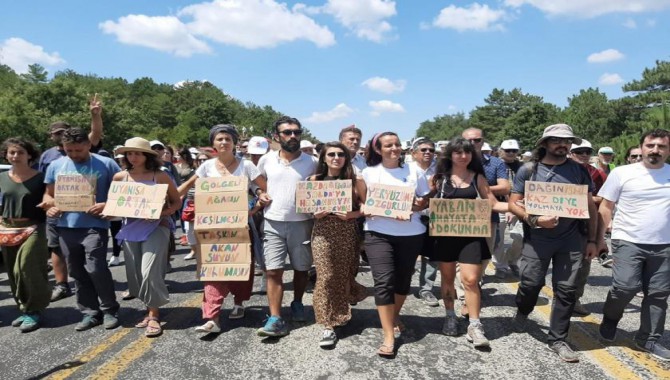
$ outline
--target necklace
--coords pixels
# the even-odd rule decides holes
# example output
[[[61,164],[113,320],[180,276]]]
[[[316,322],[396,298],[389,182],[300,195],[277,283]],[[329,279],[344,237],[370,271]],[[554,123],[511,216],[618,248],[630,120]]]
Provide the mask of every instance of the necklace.
[[[450,180],[454,188],[463,188],[463,186],[466,182],[469,178],[470,180],[471,175],[469,172],[468,174],[465,178],[461,178],[454,174],[453,173],[450,177]],[[457,182],[454,180],[454,176],[455,177],[461,181]]]
[[[231,174],[231,172],[228,168],[232,166],[237,162],[237,160],[234,156],[231,161],[232,162],[226,163],[223,162],[219,159],[216,160],[215,163],[219,172],[224,171],[229,174]]]

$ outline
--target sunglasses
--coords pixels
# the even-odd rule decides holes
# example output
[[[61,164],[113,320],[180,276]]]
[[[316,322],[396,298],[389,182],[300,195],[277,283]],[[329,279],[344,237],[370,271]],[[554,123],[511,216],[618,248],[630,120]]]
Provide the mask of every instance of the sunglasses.
[[[592,153],[592,151],[590,150],[575,150],[571,153],[578,155],[591,155]]]
[[[343,158],[345,157],[345,153],[343,152],[328,152],[326,155],[329,157],[333,158],[335,157],[339,158]]]
[[[518,153],[518,150],[514,149],[505,149],[504,152],[507,153]]]
[[[573,142],[573,138],[566,138],[554,137],[550,137],[546,140],[550,143],[555,144],[572,144]]]
[[[435,151],[435,149],[433,148],[424,148],[420,149],[420,152],[425,153],[434,153]]]
[[[642,157],[641,153],[640,155],[630,155],[629,158],[636,159],[642,158]]]
[[[297,136],[301,136],[303,132],[301,129],[296,129],[294,130],[285,130],[278,132],[281,134],[282,134],[287,137],[293,135]]]
[[[476,144],[482,143],[483,139],[484,138],[474,138],[472,139],[468,139],[469,142],[474,143],[478,143]]]

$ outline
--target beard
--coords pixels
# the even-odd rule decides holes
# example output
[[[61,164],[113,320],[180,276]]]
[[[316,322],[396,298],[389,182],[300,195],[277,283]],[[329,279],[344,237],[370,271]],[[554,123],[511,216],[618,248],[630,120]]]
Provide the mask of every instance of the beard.
[[[294,153],[298,151],[300,148],[300,144],[298,140],[292,138],[287,141],[281,141],[280,143],[281,149],[285,151],[290,153]]]
[[[648,154],[647,160],[649,163],[654,165],[660,163],[662,158],[661,155],[654,154],[650,154],[649,156]]]

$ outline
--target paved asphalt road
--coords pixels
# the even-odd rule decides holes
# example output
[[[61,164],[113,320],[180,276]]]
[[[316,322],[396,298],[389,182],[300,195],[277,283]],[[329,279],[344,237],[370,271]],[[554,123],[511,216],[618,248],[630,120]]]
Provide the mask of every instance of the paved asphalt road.
[[[309,320],[305,323],[290,323],[291,334],[279,340],[259,338],[255,332],[267,314],[266,297],[256,291],[247,305],[246,318],[230,322],[227,317],[232,305],[230,297],[226,301],[222,319],[224,328],[220,335],[203,337],[193,332],[194,327],[202,323],[200,307],[202,286],[194,277],[195,262],[182,260],[187,250],[180,249],[172,262],[174,269],[167,277],[171,293],[171,303],[162,310],[165,332],[160,338],[145,338],[142,330],[132,327],[143,315],[140,301],[120,301],[123,326],[110,332],[98,327],[85,332],[74,332],[74,325],[81,319],[72,297],[53,303],[44,314],[44,328],[25,335],[8,325],[19,314],[10,293],[5,272],[0,275],[0,380],[53,378],[92,379],[201,379],[212,378],[235,379],[446,379],[450,378],[491,379],[574,379],[633,378],[656,379],[670,378],[670,363],[661,363],[634,349],[630,342],[639,322],[639,297],[634,300],[621,323],[617,341],[606,347],[597,338],[597,327],[611,274],[610,270],[594,264],[583,302],[593,314],[584,318],[573,318],[569,342],[580,352],[581,360],[577,364],[562,363],[544,344],[549,313],[550,288],[546,288],[533,315],[529,334],[515,334],[511,329],[516,282],[512,279],[500,280],[488,275],[483,290],[482,318],[492,349],[485,351],[474,350],[464,336],[448,337],[440,334],[444,313],[442,307],[427,307],[414,296],[409,296],[401,317],[408,329],[399,341],[400,345],[396,359],[382,359],[374,353],[381,342],[380,325],[372,296],[354,307],[352,321],[337,332],[340,339],[335,349],[325,350],[318,347],[321,329],[314,321],[310,293],[305,298]],[[121,266],[112,268],[118,298],[125,289],[125,269]],[[368,267],[363,266],[357,279],[371,290],[372,280]],[[289,318],[290,287],[288,283],[283,312]],[[670,333],[666,333],[660,342],[670,348]],[[254,290],[259,290],[260,277],[256,277]],[[413,291],[419,285],[415,273]],[[289,282],[292,274],[288,271],[284,281]],[[464,332],[466,324],[462,322],[460,327]]]

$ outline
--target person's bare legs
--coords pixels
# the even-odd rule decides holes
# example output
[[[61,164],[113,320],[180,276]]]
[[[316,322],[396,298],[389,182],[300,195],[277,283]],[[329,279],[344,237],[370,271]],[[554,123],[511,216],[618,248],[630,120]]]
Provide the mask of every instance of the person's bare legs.
[[[283,296],[283,277],[284,269],[275,269],[273,270],[267,270],[266,272],[268,305],[270,310],[270,315],[280,317],[281,315],[281,308]]]

